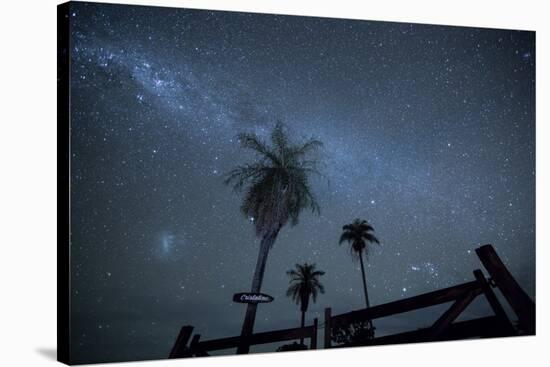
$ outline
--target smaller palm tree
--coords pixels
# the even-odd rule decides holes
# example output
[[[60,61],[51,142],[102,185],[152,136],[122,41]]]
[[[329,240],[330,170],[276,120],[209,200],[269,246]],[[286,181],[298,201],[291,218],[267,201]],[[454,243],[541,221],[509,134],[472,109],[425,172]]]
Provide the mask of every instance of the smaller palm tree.
[[[370,305],[367,289],[364,266],[363,259],[363,253],[368,260],[369,249],[366,242],[379,244],[379,241],[373,233],[374,229],[366,220],[356,219],[351,223],[343,226],[343,232],[338,243],[348,242],[350,245],[350,250],[352,258],[360,260],[364,292],[365,296],[366,306],[369,309]]]
[[[350,245],[350,251],[353,259],[359,258],[361,268],[364,294],[365,296],[366,308],[370,308],[370,304],[368,294],[363,260],[363,253],[368,260],[369,247],[367,247],[367,243],[375,243],[379,244],[379,241],[373,233],[374,229],[366,220],[362,220],[357,218],[351,223],[343,226],[343,231],[340,238],[339,243],[348,242]],[[372,338],[374,335],[374,327],[371,319],[367,320],[369,332]]]
[[[316,264],[311,264],[305,263],[303,264],[296,264],[294,269],[286,271],[290,278],[289,285],[286,295],[300,305],[301,317],[301,327],[303,328],[305,324],[305,313],[308,309],[310,297],[315,303],[319,293],[324,294],[324,287],[318,278],[326,273],[324,271],[316,270]],[[303,338],[300,339],[300,344],[303,344]]]

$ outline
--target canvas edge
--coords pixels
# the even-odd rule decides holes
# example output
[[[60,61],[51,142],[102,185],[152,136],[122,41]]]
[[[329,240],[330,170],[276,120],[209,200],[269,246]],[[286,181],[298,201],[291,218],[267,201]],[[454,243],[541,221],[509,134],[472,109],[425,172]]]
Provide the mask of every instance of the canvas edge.
[[[57,5],[57,181],[57,315],[57,360],[71,366],[70,339],[70,298],[71,294],[70,281],[70,187],[70,140],[70,17],[71,1]],[[84,1],[80,3],[121,6],[134,6],[164,8],[179,10],[212,11],[216,12],[247,13],[259,15],[276,15],[296,17],[309,17],[336,20],[342,20],[365,21],[383,23],[408,23],[426,26],[468,28],[479,28],[489,30],[496,30],[524,32],[533,34],[535,50],[536,48],[536,30],[499,28],[421,23],[398,21],[372,20],[360,18],[336,18],[325,16],[296,15],[283,13],[259,12],[233,10],[168,6],[120,3],[107,3],[99,1]],[[96,362],[91,363],[111,363],[164,360],[166,359],[151,359],[119,360]],[[270,354],[274,352],[253,353],[256,354]],[[404,343],[407,344],[416,344],[425,342]],[[536,336],[536,332],[527,336]],[[492,339],[502,339],[497,337]]]
[[[70,343],[70,189],[70,90],[69,86],[70,80],[70,19],[69,15],[71,2],[57,5],[57,361],[67,364],[71,364]]]

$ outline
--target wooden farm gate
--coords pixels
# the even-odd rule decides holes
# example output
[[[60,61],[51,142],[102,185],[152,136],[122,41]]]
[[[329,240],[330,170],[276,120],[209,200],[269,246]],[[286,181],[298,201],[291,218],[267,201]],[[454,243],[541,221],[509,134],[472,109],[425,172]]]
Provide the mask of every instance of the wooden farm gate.
[[[197,356],[208,356],[208,351],[213,351],[233,348],[237,348],[241,342],[241,337],[237,336],[219,339],[200,341],[201,334],[195,334],[192,339],[188,348],[187,345],[193,330],[193,326],[185,326],[181,328],[180,333],[171,351],[169,358],[177,358]],[[294,328],[251,334],[246,342],[249,345],[255,345],[273,343],[277,342],[301,339],[310,339],[310,349],[317,349],[317,342],[318,320],[314,319],[313,325],[302,328]]]
[[[344,347],[366,345],[377,345],[446,340],[522,335],[535,335],[535,304],[514,279],[496,253],[492,245],[485,245],[475,250],[490,276],[487,280],[480,269],[473,271],[475,280],[455,286],[376,306],[335,316],[331,316],[331,308],[325,308],[324,339],[324,348],[331,348],[334,329],[352,324],[412,311],[449,302],[453,302],[450,308],[428,328],[363,340],[355,340],[334,347]],[[458,322],[453,322],[479,294],[484,296],[494,312],[493,316]],[[498,288],[513,310],[518,318],[517,328],[513,326],[492,288]]]
[[[476,249],[476,253],[490,276],[488,280],[480,269],[473,270],[474,280],[455,286],[368,308],[332,316],[330,307],[325,309],[324,336],[324,348],[393,344],[433,341],[535,334],[535,304],[515,280],[496,253],[492,245],[486,245]],[[428,328],[362,340],[358,340],[334,346],[332,345],[333,331],[337,328],[345,327],[352,324],[394,315],[442,304],[448,302],[453,302],[450,308]],[[240,336],[212,340],[200,341],[201,335],[196,333],[191,340],[193,326],[183,326],[168,358],[176,358],[198,356],[207,356],[209,351],[237,348],[241,342]],[[302,328],[294,328],[251,334],[244,343],[254,345],[310,338],[310,349],[317,349],[318,320],[315,318],[313,325]],[[495,315],[465,321],[455,322],[458,317],[477,296],[484,295]],[[518,325],[513,326],[492,288],[498,288],[518,318]],[[191,342],[188,347],[189,338]]]

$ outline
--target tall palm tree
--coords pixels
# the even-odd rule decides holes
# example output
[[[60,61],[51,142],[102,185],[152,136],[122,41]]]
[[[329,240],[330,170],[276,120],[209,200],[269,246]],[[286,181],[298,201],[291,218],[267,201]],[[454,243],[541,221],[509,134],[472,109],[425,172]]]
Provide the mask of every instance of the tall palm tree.
[[[316,270],[316,264],[311,264],[305,263],[303,264],[296,264],[294,269],[286,271],[290,278],[289,285],[286,295],[300,305],[301,317],[301,328],[303,328],[305,324],[305,314],[308,308],[310,297],[315,303],[319,293],[324,294],[324,287],[318,278],[326,273],[324,271]],[[303,338],[300,339],[300,344],[303,344]]]
[[[368,309],[370,306],[367,289],[363,258],[363,253],[368,260],[369,247],[367,247],[367,243],[375,243],[379,244],[379,240],[373,235],[374,229],[366,220],[356,219],[351,223],[343,226],[343,232],[338,243],[348,242],[350,245],[350,250],[351,254],[354,259],[358,258],[360,262],[364,292],[365,296],[366,306]]]
[[[271,144],[268,144],[255,134],[244,133],[239,135],[240,146],[251,150],[256,154],[258,159],[253,163],[239,166],[228,173],[225,183],[233,186],[235,190],[244,192],[241,210],[245,217],[251,221],[255,227],[256,235],[261,238],[259,253],[251,287],[251,292],[256,293],[260,292],[269,251],[273,245],[281,228],[289,222],[293,226],[297,224],[300,213],[305,209],[309,209],[313,212],[319,212],[319,206],[312,192],[309,181],[309,175],[318,173],[317,166],[318,160],[311,156],[322,146],[321,142],[313,139],[298,145],[292,144],[282,124],[278,121],[271,134]],[[248,304],[241,332],[241,339],[243,341],[236,352],[240,354],[248,352],[249,346],[245,339],[252,334],[257,306],[257,304]]]

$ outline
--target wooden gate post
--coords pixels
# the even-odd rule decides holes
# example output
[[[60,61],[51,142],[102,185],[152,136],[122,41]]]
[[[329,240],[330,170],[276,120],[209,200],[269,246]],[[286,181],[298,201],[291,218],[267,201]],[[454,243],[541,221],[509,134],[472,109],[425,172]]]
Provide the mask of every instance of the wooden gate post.
[[[201,336],[201,334],[195,334],[192,339],[189,348],[191,356],[198,355],[196,356],[200,355],[200,352],[197,347],[198,344]]]
[[[506,333],[510,335],[517,335],[517,334],[507,315],[490,286],[486,279],[481,270],[478,269],[474,271],[474,275],[479,283],[484,293],[485,297],[498,318],[499,318]]]
[[[446,330],[449,326],[465,309],[477,296],[482,290],[471,290],[466,292],[454,302],[450,308],[432,325],[430,334],[429,339],[431,341],[437,340]]]
[[[536,308],[535,304],[523,289],[519,285],[513,277],[497,254],[492,245],[488,244],[475,249],[478,256],[494,282],[498,287],[518,317],[519,321],[519,325],[524,334],[532,335],[535,334],[536,324]]]
[[[312,330],[310,345],[310,349],[317,349],[317,341],[318,323],[318,319],[316,318],[315,317],[313,325]]]
[[[331,348],[331,308],[325,308],[325,312],[324,331],[324,348],[326,349]]]
[[[184,356],[187,343],[190,337],[193,330],[193,326],[186,325],[182,327],[175,343],[170,353],[169,358],[180,358]]]

